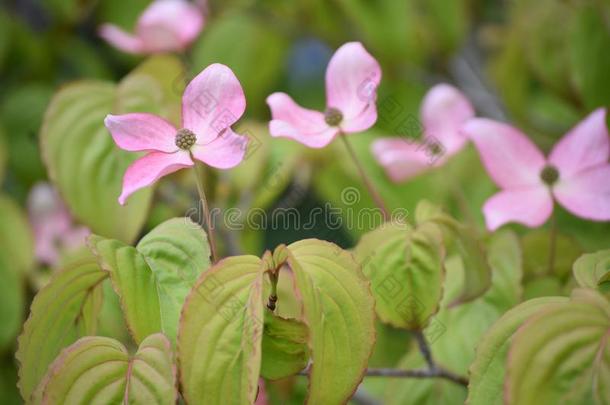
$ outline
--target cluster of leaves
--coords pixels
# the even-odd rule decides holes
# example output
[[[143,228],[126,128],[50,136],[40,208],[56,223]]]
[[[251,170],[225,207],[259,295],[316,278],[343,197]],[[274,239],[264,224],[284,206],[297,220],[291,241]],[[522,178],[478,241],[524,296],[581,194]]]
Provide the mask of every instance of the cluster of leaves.
[[[309,403],[343,403],[352,394],[363,375],[374,341],[374,305],[368,282],[351,255],[331,243],[307,240],[278,248],[260,258],[251,255],[229,257],[210,268],[209,249],[204,231],[196,223],[180,218],[165,222],[151,231],[134,248],[120,241],[93,235],[89,239],[90,251],[59,270],[34,299],[30,316],[19,339],[17,358],[20,364],[19,389],[28,403],[112,403],[124,400],[129,402],[171,404],[177,399],[176,368],[179,372],[182,397],[189,403],[251,403],[256,399],[259,375],[276,380],[303,370],[311,358]],[[106,295],[103,286],[108,279],[120,299],[122,311],[137,351],[132,357],[118,339],[96,336]],[[279,294],[282,302],[297,301],[302,310],[298,319],[283,317],[264,308],[272,286],[267,273],[291,279],[295,287],[291,295]]]
[[[558,237],[554,268],[548,269],[548,229],[479,235],[480,207],[493,189],[471,149],[454,158],[446,166],[403,185],[391,184],[369,154],[370,141],[381,134],[394,134],[401,121],[416,112],[428,71],[444,76],[451,68],[450,60],[467,37],[472,19],[494,7],[463,1],[344,1],[242,2],[210,1],[213,18],[192,50],[189,67],[173,57],[159,56],[146,61],[117,83],[110,78],[133,67],[137,60],[98,46],[90,22],[114,22],[128,29],[147,2],[52,0],[41,5],[53,24],[42,36],[4,10],[0,10],[0,66],[4,91],[0,103],[0,177],[11,195],[0,194],[0,322],[0,350],[9,350],[19,330],[19,389],[26,402],[64,403],[95,402],[175,403],[179,395],[189,403],[250,403],[256,396],[259,375],[270,381],[295,375],[309,365],[309,403],[342,403],[348,400],[370,365],[424,370],[428,366],[405,330],[425,335],[437,366],[470,379],[468,389],[442,379],[364,379],[363,388],[390,404],[431,403],[608,403],[610,251],[580,255],[609,246],[608,224],[590,224],[559,212],[558,227],[567,234]],[[359,37],[386,68],[380,92],[380,119],[376,128],[353,139],[357,153],[390,207],[406,207],[415,214],[413,224],[388,224],[376,230],[345,229],[347,243],[358,243],[352,255],[332,244],[308,239],[279,247],[259,258],[262,250],[303,237],[244,228],[238,235],[241,250],[256,255],[231,257],[211,268],[205,233],[195,224],[180,218],[193,201],[179,174],[156,189],[140,190],[124,208],[116,204],[121,174],[136,156],[116,149],[102,124],[105,114],[147,111],[176,122],[185,77],[216,60],[231,66],[244,86],[251,114],[236,130],[253,135],[255,148],[246,162],[220,179],[208,172],[215,205],[271,208],[289,185],[297,183],[317,199],[355,210],[372,206],[342,150],[306,151],[291,142],[268,139],[264,98],[272,91],[284,87],[311,106],[322,103],[322,74],[295,82],[283,66],[304,31],[335,45]],[[552,134],[560,134],[591,108],[608,102],[608,8],[600,2],[554,2],[511,2],[508,20],[479,33],[492,50],[491,73],[509,113],[543,146],[552,144]],[[28,296],[25,286],[43,284],[34,270],[32,234],[20,205],[31,183],[49,176],[76,218],[98,235],[89,239],[89,248],[63,260],[44,288],[36,293],[24,328]],[[0,398],[8,403],[16,378],[10,365],[0,365]],[[272,313],[265,305],[273,285],[271,277],[279,277],[277,310]],[[360,190],[361,199],[352,205],[342,200],[341,191],[347,186]],[[90,78],[64,87],[53,97],[56,84],[77,77]],[[399,100],[398,116],[383,109],[386,100]],[[452,216],[423,201],[424,196],[442,204]],[[290,378],[290,392],[307,390]],[[502,41],[495,41],[494,28],[502,29]],[[35,135],[44,120],[39,147]],[[326,229],[320,238],[333,239]],[[556,30],[557,20],[567,29]]]

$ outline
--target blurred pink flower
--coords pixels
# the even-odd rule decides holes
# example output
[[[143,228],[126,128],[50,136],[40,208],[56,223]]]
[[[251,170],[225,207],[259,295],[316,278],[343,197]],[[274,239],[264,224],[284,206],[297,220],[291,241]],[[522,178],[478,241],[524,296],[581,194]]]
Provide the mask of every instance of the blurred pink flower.
[[[381,70],[379,64],[365,49],[360,42],[351,42],[343,45],[337,50],[331,59],[326,71],[326,84],[327,106],[325,113],[300,107],[286,93],[274,93],[267,98],[267,103],[270,107],[272,116],[269,126],[270,134],[275,137],[286,137],[291,138],[309,147],[316,148],[322,148],[329,144],[340,132],[349,133],[363,131],[371,127],[377,121],[376,96],[376,90],[381,78]]]
[[[241,85],[230,68],[221,64],[212,64],[192,80],[186,88],[182,100],[182,129],[176,129],[172,124],[160,117],[146,113],[133,113],[121,115],[108,115],[104,121],[116,144],[121,148],[128,151],[144,151],[149,152],[134,162],[127,170],[123,179],[123,188],[118,202],[123,205],[129,195],[139,189],[150,185],[162,177],[183,168],[194,166],[193,158],[220,169],[227,169],[238,165],[244,158],[249,138],[232,132],[231,126],[244,114],[246,102]]]
[[[259,380],[258,389],[258,393],[255,403],[254,401],[254,405],[269,405],[269,403],[266,392],[264,379],[260,378]]]
[[[183,51],[195,40],[203,28],[204,22],[203,14],[199,8],[185,0],[156,0],[141,14],[137,22],[134,35],[130,34],[113,24],[103,24],[99,30],[100,36],[117,48],[125,52],[136,54],[145,54],[174,51]]]
[[[29,217],[34,233],[35,243],[35,253],[38,261],[47,265],[54,265],[60,258],[61,254],[71,251],[85,245],[85,239],[90,233],[87,228],[75,224],[66,207],[56,190],[49,183],[37,183],[30,191],[27,202]]]
[[[460,133],[460,127],[469,119],[475,116],[473,107],[466,97],[456,88],[447,84],[439,84],[430,89],[424,98],[420,112],[420,118],[423,124],[422,138],[417,140],[403,137],[391,137],[379,139],[373,142],[372,149],[373,155],[393,182],[402,182],[429,169],[443,165],[449,158],[461,150],[467,142],[467,138]]]
[[[480,154],[483,163],[492,179],[503,190],[493,196],[485,203],[483,210],[488,228],[493,231],[507,222],[516,222],[531,227],[536,227],[545,223],[553,211],[553,198],[574,215],[587,219],[599,221],[610,221],[610,143],[605,118],[605,110],[601,108],[596,110],[567,133],[553,148],[547,159],[526,135],[506,124],[487,119],[471,119],[463,128],[463,133],[472,139]]]

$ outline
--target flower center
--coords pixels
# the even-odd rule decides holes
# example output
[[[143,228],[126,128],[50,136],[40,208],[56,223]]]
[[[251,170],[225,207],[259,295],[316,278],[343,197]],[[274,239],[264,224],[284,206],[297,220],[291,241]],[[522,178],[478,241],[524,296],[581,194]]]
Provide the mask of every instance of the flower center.
[[[441,155],[443,151],[441,147],[438,143],[434,142],[435,143],[431,143],[428,147],[429,152],[433,155],[436,156]]]
[[[175,137],[175,142],[176,146],[183,150],[189,150],[194,145],[196,141],[196,137],[194,133],[187,129],[183,128],[178,130]]]
[[[337,126],[341,123],[343,119],[343,115],[340,110],[337,109],[332,107],[328,107],[330,108],[327,108],[324,115],[325,115],[325,122],[330,126]]]
[[[550,186],[551,186],[556,183],[559,178],[559,172],[557,168],[555,166],[551,165],[546,165],[543,169],[540,174],[540,177],[544,183]]]

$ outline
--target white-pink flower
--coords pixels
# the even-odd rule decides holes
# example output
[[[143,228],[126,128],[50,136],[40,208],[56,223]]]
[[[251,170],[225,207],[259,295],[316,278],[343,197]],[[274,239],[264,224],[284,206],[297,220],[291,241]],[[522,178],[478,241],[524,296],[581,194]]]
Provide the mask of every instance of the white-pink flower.
[[[447,84],[439,84],[430,89],[424,98],[420,110],[420,117],[423,127],[421,138],[417,140],[403,137],[392,137],[376,139],[371,146],[374,157],[385,170],[390,179],[395,182],[402,182],[419,174],[429,169],[443,165],[449,158],[461,150],[467,142],[467,138],[459,132],[463,123],[475,115],[473,107],[467,98],[456,88]]]
[[[566,134],[553,148],[547,159],[525,134],[506,124],[487,119],[471,119],[463,128],[463,133],[472,139],[480,154],[483,163],[492,179],[502,190],[485,203],[483,210],[488,228],[493,231],[507,222],[516,222],[531,227],[536,227],[545,223],[552,213],[554,199],[574,215],[587,219],[599,221],[610,221],[610,143],[605,119],[606,111],[601,108],[596,110]]]
[[[63,253],[67,253],[85,245],[86,237],[91,233],[86,227],[75,224],[66,206],[55,189],[49,183],[37,183],[30,191],[27,202],[30,223],[33,229],[35,241],[35,253],[37,260],[47,265],[53,265],[57,263]]]
[[[327,98],[326,109],[324,113],[304,108],[296,104],[291,97],[284,93],[274,93],[267,98],[267,103],[271,109],[272,117],[269,126],[271,135],[275,137],[286,137],[291,138],[309,147],[320,148],[327,146],[339,133],[350,133],[363,131],[371,127],[377,121],[376,96],[376,90],[381,78],[381,70],[379,64],[365,49],[360,42],[351,42],[345,44],[338,49],[330,60],[326,73],[326,94]]]
[[[204,22],[203,14],[199,8],[185,0],[156,0],[139,16],[133,35],[112,24],[104,24],[100,27],[99,35],[115,47],[125,52],[136,54],[149,54],[162,52],[183,51],[195,40],[203,28]]]
[[[246,102],[241,85],[230,68],[221,64],[212,64],[195,77],[186,88],[182,100],[182,124],[180,129],[175,128],[172,124],[160,117],[146,113],[133,113],[121,115],[108,115],[104,122],[118,147],[128,151],[145,151],[149,153],[134,162],[126,171],[123,181],[123,189],[119,199],[119,204],[124,204],[128,196],[134,192],[153,183],[163,176],[194,165],[193,158],[216,168],[227,169],[236,166],[243,160],[249,139],[232,131],[231,126],[244,114]]]

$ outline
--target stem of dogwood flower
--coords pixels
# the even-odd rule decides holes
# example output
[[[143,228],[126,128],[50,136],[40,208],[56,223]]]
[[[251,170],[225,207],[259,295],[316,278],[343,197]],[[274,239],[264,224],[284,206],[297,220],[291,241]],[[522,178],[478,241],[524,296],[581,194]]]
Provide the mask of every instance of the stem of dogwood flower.
[[[389,211],[385,203],[380,195],[367,175],[352,146],[347,137],[342,131],[339,136],[342,140],[352,160],[356,166],[359,172],[361,178],[371,197],[377,206],[381,211],[386,221],[390,220],[391,218]]]
[[[556,216],[555,212],[557,211],[555,206],[551,215],[550,224],[550,230],[549,239],[550,237],[549,246],[549,254],[548,269],[550,274],[554,273],[556,251],[557,233],[557,223]]]
[[[199,162],[195,161],[194,171],[197,188],[201,203],[203,211],[205,224],[207,229],[208,241],[209,241],[213,264],[217,262],[218,258],[217,255],[214,231],[209,208],[207,200],[205,195],[204,188],[203,179],[204,175],[203,168]]]

